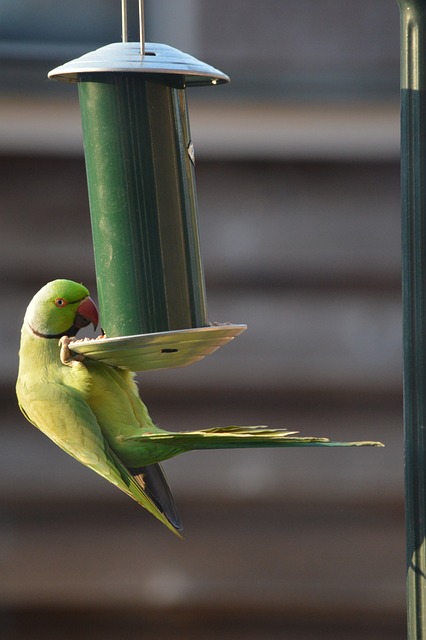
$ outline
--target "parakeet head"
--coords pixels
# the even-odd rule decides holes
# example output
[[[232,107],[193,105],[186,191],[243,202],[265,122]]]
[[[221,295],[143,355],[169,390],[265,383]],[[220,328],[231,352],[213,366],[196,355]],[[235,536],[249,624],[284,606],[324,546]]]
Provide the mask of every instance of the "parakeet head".
[[[41,337],[50,338],[59,338],[65,335],[71,337],[75,336],[80,329],[92,323],[96,329],[98,322],[98,311],[90,296],[89,291],[81,284],[66,279],[59,279],[48,283],[38,291],[31,301],[27,309],[24,322],[29,326],[33,333]]]

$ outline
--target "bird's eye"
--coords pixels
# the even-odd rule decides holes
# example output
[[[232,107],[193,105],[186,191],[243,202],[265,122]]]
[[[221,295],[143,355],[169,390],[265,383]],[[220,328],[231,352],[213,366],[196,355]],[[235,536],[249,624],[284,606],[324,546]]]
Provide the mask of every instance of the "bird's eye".
[[[62,298],[58,298],[55,300],[55,304],[57,307],[61,307],[66,306],[67,302]]]

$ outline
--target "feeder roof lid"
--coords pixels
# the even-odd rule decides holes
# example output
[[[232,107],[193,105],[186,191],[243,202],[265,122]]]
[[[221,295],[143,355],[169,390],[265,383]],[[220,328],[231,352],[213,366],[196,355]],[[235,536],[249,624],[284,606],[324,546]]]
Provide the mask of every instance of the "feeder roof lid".
[[[71,82],[78,82],[80,76],[86,73],[135,73],[158,74],[171,74],[184,76],[185,84],[194,86],[229,83],[229,77],[222,72],[190,55],[168,45],[156,43],[146,43],[144,56],[140,54],[140,42],[123,42],[108,45],[84,55],[54,69],[48,74],[48,78]]]

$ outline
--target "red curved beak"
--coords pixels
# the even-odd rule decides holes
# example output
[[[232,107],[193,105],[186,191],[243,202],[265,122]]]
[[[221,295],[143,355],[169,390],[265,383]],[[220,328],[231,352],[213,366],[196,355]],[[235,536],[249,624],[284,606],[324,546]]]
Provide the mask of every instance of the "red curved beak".
[[[95,331],[98,325],[99,317],[97,308],[95,304],[91,298],[87,296],[80,304],[77,309],[77,313],[75,321],[75,327],[82,328],[88,326],[90,323],[93,324]]]

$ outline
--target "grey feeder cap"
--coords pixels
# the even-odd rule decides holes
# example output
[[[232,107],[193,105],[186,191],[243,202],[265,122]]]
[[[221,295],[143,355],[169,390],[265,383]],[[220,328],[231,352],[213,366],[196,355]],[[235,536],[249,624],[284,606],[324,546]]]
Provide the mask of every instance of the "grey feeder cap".
[[[140,52],[140,44],[136,42],[124,42],[110,44],[64,64],[54,69],[48,74],[49,78],[70,82],[78,82],[81,75],[87,73],[137,73],[178,75],[184,77],[185,86],[200,86],[222,84],[229,82],[229,77],[219,70],[199,60],[194,57],[168,45],[156,43],[146,43],[144,56]]]

